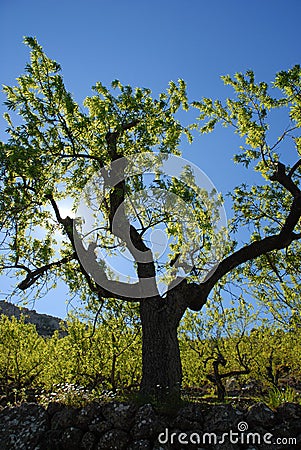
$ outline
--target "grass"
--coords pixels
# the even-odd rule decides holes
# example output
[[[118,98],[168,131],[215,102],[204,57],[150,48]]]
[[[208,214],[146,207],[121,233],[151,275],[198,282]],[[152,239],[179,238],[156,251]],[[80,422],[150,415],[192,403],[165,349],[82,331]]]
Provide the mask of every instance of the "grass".
[[[299,393],[289,386],[286,387],[282,389],[280,389],[276,387],[273,387],[263,399],[263,400],[270,408],[275,409],[281,405],[281,404],[289,402],[294,403],[299,403],[299,405],[301,401]]]

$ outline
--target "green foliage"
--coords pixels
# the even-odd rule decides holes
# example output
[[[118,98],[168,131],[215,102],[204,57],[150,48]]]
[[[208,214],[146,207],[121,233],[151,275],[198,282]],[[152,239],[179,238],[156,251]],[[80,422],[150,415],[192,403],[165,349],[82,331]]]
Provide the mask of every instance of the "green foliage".
[[[33,389],[37,392],[44,391],[43,399],[52,397],[46,393],[56,392],[55,397],[62,399],[67,402],[78,394],[79,400],[82,396],[87,394],[86,389],[95,396],[104,396],[104,392],[110,391],[115,392],[119,389],[129,389],[138,385],[141,376],[140,355],[140,337],[136,330],[122,326],[115,319],[107,320],[105,325],[99,325],[93,332],[93,327],[75,319],[68,323],[66,337],[60,338],[57,332],[50,338],[44,339],[37,334],[34,325],[25,324],[23,320],[19,321],[15,318],[10,319],[2,315],[0,321],[1,338],[0,343],[0,394],[9,397],[16,391],[19,395],[23,392]]]
[[[54,212],[49,201],[51,195],[56,202],[66,199],[76,208],[79,195],[89,179],[115,157],[106,139],[109,132],[118,132],[117,155],[124,156],[150,151],[179,154],[179,145],[183,135],[192,140],[189,127],[183,127],[175,115],[180,109],[187,110],[188,104],[185,81],[170,82],[167,90],[154,99],[150,89],[125,86],[118,80],[113,81],[109,89],[99,82],[93,87],[94,95],[87,97],[81,109],[65,86],[59,64],[47,56],[35,38],[27,37],[24,42],[30,49],[30,63],[26,66],[24,74],[17,78],[17,86],[4,86],[7,110],[5,116],[9,138],[7,143],[1,145],[0,162],[1,174],[0,221],[4,239],[0,271],[14,270],[14,275],[24,277],[37,268],[48,267],[31,281],[36,286],[35,295],[40,296],[60,277],[69,287],[71,295],[78,294],[84,301],[92,303],[96,297],[86,279],[78,269],[78,264],[71,259],[73,249],[68,237],[71,231],[58,220],[59,210]],[[140,190],[141,185],[137,179],[129,189]],[[56,262],[65,257],[64,264]]]
[[[300,403],[300,397],[293,388],[292,388],[288,386],[285,388],[279,389],[275,387],[271,388],[268,392],[268,394],[265,398],[265,402],[270,408],[275,409],[281,405],[282,404],[287,402],[294,403]]]
[[[39,296],[60,278],[68,284],[71,295],[79,294],[90,310],[96,312],[101,302],[105,303],[104,314],[95,328],[76,319],[68,323],[67,336],[61,339],[57,334],[47,341],[39,337],[33,328],[15,320],[1,318],[0,390],[3,395],[33,387],[51,392],[54,387],[73,386],[85,389],[119,389],[137,385],[141,377],[140,356],[141,340],[137,310],[126,307],[114,307],[111,300],[103,300],[93,280],[76,259],[71,219],[60,215],[58,202],[68,198],[76,209],[83,186],[106,164],[123,156],[157,151],[162,159],[168,154],[180,154],[180,143],[184,136],[192,143],[192,130],[198,128],[201,133],[212,132],[219,124],[233,129],[244,142],[234,157],[235,162],[253,169],[261,175],[263,184],[237,186],[230,195],[233,207],[233,217],[230,222],[231,237],[226,248],[227,255],[236,250],[236,234],[247,231],[246,245],[250,245],[276,235],[285,240],[260,256],[252,255],[237,263],[232,259],[230,265],[211,288],[212,297],[204,313],[186,315],[181,334],[181,344],[185,385],[200,385],[206,382],[221,389],[223,380],[231,376],[260,379],[262,385],[278,385],[281,367],[288,364],[291,371],[299,376],[299,363],[300,311],[300,204],[301,150],[301,66],[277,73],[271,86],[264,82],[257,82],[252,71],[222,77],[224,83],[232,89],[234,95],[223,102],[206,98],[189,104],[184,81],[170,82],[167,90],[154,99],[149,88],[133,88],[114,79],[109,89],[98,81],[93,88],[93,94],[85,99],[83,110],[75,101],[65,86],[59,63],[47,57],[35,38],[26,38],[25,43],[30,47],[30,62],[14,86],[5,86],[8,142],[0,144],[0,209],[1,239],[0,272],[13,270],[16,277],[22,276],[24,281],[17,286],[23,291],[35,284]],[[156,200],[155,188],[160,187],[184,201],[174,204],[170,196],[171,209],[162,210],[142,196],[138,218],[133,206],[127,205],[130,215],[140,222],[140,237],[155,224],[165,224],[172,242],[166,265],[174,266],[179,253],[192,255],[190,281],[199,282],[212,246],[223,258],[225,248],[217,248],[222,236],[215,233],[213,224],[223,199],[214,200],[214,194],[195,190],[191,172],[187,168],[178,179],[165,180],[161,174],[148,186],[154,193],[152,200]],[[105,194],[102,204],[106,222],[105,231],[110,232],[110,216],[124,193],[135,194],[145,187],[141,176],[135,176],[122,187],[116,187],[114,195]],[[257,324],[258,317],[244,299],[250,293],[286,329],[285,333],[276,328]],[[221,307],[222,293],[227,291],[227,282],[240,284],[236,304]],[[184,127],[178,119],[178,112],[192,107],[199,112],[198,122]],[[190,228],[174,216],[174,210],[186,218],[185,203],[189,203],[196,216]],[[271,127],[275,113],[281,113],[284,128],[276,131]],[[197,264],[194,259],[194,242],[203,252]],[[69,391],[61,394],[69,403]],[[108,244],[112,244],[114,236],[110,235]]]
[[[92,325],[87,325],[76,320],[69,322],[67,329],[68,334],[64,339],[56,339],[53,343],[52,359],[53,368],[47,379],[45,373],[45,384],[47,389],[57,384],[68,383],[94,388],[112,389],[125,388],[138,383],[141,375],[141,369],[139,361],[139,337],[135,331],[120,325],[119,321],[110,320],[104,325],[99,325],[93,333]]]
[[[214,374],[214,365],[220,360],[218,371],[221,379],[233,377],[242,378],[245,380],[249,377],[253,367],[255,358],[260,350],[251,340],[249,334],[252,324],[256,324],[256,314],[252,311],[252,307],[240,299],[237,305],[230,308],[223,308],[220,310],[212,304],[207,305],[206,309],[201,313],[187,313],[184,318],[181,336],[183,368],[184,374],[184,385],[190,385],[192,379],[194,385],[204,384],[209,382],[215,385],[217,381]]]
[[[167,90],[154,99],[150,89],[125,85],[115,79],[108,88],[98,81],[93,88],[93,95],[87,97],[81,109],[65,86],[59,63],[47,56],[35,38],[27,37],[24,42],[30,49],[30,63],[26,66],[24,74],[17,78],[17,86],[5,86],[7,112],[5,116],[8,126],[9,141],[1,144],[0,160],[1,174],[0,220],[4,239],[0,270],[13,270],[16,276],[25,276],[38,267],[48,267],[31,281],[37,288],[35,295],[40,295],[60,278],[69,285],[71,295],[79,294],[82,300],[91,304],[97,299],[75,261],[70,259],[73,251],[68,235],[68,229],[56,220],[48,202],[51,194],[57,201],[68,198],[76,208],[79,194],[90,178],[105,164],[118,156],[132,155],[150,151],[158,151],[163,155],[167,153],[180,154],[181,139],[185,136],[192,142],[192,130],[198,127],[201,133],[213,131],[218,124],[232,128],[244,141],[241,151],[235,155],[234,160],[261,173],[266,184],[249,186],[245,184],[237,187],[231,194],[234,214],[230,225],[233,236],[229,237],[228,254],[235,248],[235,233],[243,228],[248,229],[250,243],[280,231],[288,215],[291,205],[291,193],[272,179],[283,148],[288,169],[296,152],[300,156],[301,138],[299,134],[301,122],[300,103],[301,71],[300,66],[278,73],[270,86],[264,82],[257,82],[252,71],[221,77],[234,94],[224,102],[207,98],[189,104],[184,80],[170,81]],[[276,251],[268,257],[264,255],[234,271],[233,276],[250,280],[244,290],[261,301],[273,299],[268,305],[278,320],[286,314],[286,322],[291,319],[291,310],[297,311],[300,294],[299,271],[295,269],[300,257],[300,246],[296,242],[287,250]],[[193,207],[197,223],[202,225],[201,233],[191,235],[189,240],[199,242],[205,253],[191,276],[195,282],[204,265],[214,233],[211,225],[219,206],[213,204],[210,198],[198,203],[195,192],[187,187],[187,180],[191,178],[187,172],[180,180],[165,180],[158,176],[158,187],[165,188]],[[159,216],[152,204],[146,211],[142,207],[140,212],[142,223],[152,206],[151,225],[165,220],[169,235],[176,238],[171,247],[170,262],[181,247],[186,230],[168,214]],[[186,111],[193,106],[198,112],[198,122],[184,127],[176,117],[181,108]],[[279,111],[284,118],[284,130],[273,130],[273,115]],[[119,133],[115,156],[106,139],[110,132]],[[131,193],[144,189],[142,180],[137,176],[128,186]],[[298,185],[301,166],[296,165],[291,175],[294,182]],[[211,220],[204,210],[204,204],[209,205]],[[63,263],[57,264],[59,257],[66,258]],[[298,224],[294,232],[301,231]]]
[[[15,318],[10,319],[4,315],[0,315],[0,395],[7,395],[13,392],[20,392],[27,388],[37,388],[39,385],[39,380],[49,356],[49,350],[46,343],[43,338],[38,335],[34,325],[24,324],[24,317],[20,321]]]
[[[16,86],[4,86],[8,111],[4,114],[8,124],[7,131],[10,137],[7,143],[1,143],[0,161],[2,174],[0,208],[0,217],[7,250],[2,252],[0,269],[14,269],[17,276],[39,267],[49,267],[34,280],[38,290],[37,295],[46,289],[45,280],[53,282],[60,276],[69,286],[71,294],[80,293],[83,300],[93,297],[74,261],[67,261],[63,264],[53,264],[58,258],[72,255],[72,247],[66,238],[67,228],[63,230],[50,211],[49,198],[50,193],[56,200],[70,198],[75,208],[80,192],[94,173],[115,157],[106,141],[108,131],[118,133],[117,156],[125,156],[150,151],[179,154],[179,145],[183,136],[192,141],[191,131],[197,123],[184,127],[176,117],[181,108],[186,111],[192,106],[199,112],[200,133],[212,132],[218,124],[231,127],[244,141],[241,151],[235,155],[235,161],[255,168],[268,183],[261,186],[238,186],[232,194],[234,216],[231,223],[233,233],[245,226],[250,230],[250,242],[278,232],[285,221],[291,204],[291,194],[281,184],[270,181],[280,157],[280,150],[287,142],[290,153],[293,146],[299,156],[301,139],[299,133],[301,123],[300,102],[301,72],[300,65],[278,73],[270,87],[266,82],[257,82],[252,71],[221,77],[235,94],[224,102],[207,98],[189,104],[184,80],[170,81],[167,90],[154,99],[150,89],[125,86],[118,80],[114,80],[109,88],[98,81],[93,88],[94,94],[86,98],[83,110],[75,101],[65,85],[59,64],[47,56],[35,38],[27,37],[24,42],[30,49],[30,62],[25,69],[25,74],[18,77]],[[299,257],[299,244],[291,246],[289,259],[282,251],[274,252],[272,264],[263,256],[241,269],[244,276],[250,280],[249,289],[255,297],[264,300],[263,290],[268,289],[268,299],[277,296],[282,303],[299,294],[299,278],[293,274],[293,261]],[[203,234],[204,248],[210,240],[210,221],[204,214],[203,205],[196,205],[192,193],[184,184],[189,174],[180,183],[174,180],[167,188],[194,207],[197,222],[203,224]],[[179,238],[172,249],[175,256],[181,244],[181,236],[186,231],[169,219],[168,228],[170,234]],[[277,132],[271,128],[273,115],[277,111],[286,116],[289,126]],[[141,180],[136,179],[130,186],[131,192],[141,189]],[[300,165],[292,172],[292,179],[298,184]],[[284,154],[290,168],[291,158],[286,149]],[[153,222],[169,218],[153,216]],[[159,180],[161,187],[166,186],[163,180]],[[16,114],[23,120],[16,120]]]
[[[253,313],[253,307],[240,298],[236,304],[229,308],[218,308],[211,304],[201,313],[186,313],[182,325],[180,340],[183,369],[183,385],[184,389],[192,386],[201,387],[208,393],[216,391],[219,380],[225,388],[227,381],[235,380],[237,386],[244,387],[250,382],[256,382],[262,392],[269,391],[271,387],[278,389],[286,388],[288,383],[293,383],[300,379],[300,339],[301,335],[300,327],[296,327],[286,332],[274,326],[261,325],[257,314]],[[218,361],[218,380],[214,371],[214,366]],[[239,395],[243,395],[243,389]]]
[[[120,323],[121,315],[106,317],[93,331],[93,327],[74,318],[67,324],[68,335],[60,339],[57,332],[50,338],[45,339],[38,335],[33,325],[25,324],[24,320],[10,319],[3,315],[0,319],[1,340],[0,345],[0,385],[2,401],[12,403],[28,399],[35,395],[37,401],[44,405],[54,401],[78,407],[94,400],[108,401],[117,398],[126,398],[137,403],[146,401],[137,391],[141,376],[141,336],[132,325]],[[215,395],[216,381],[213,376],[214,363],[221,354],[226,364],[218,367],[223,385],[234,378],[241,387],[240,395],[244,396],[243,386],[255,382],[261,387],[262,399],[273,408],[285,401],[299,401],[299,394],[289,385],[301,379],[301,330],[297,328],[289,332],[268,328],[263,326],[243,331],[247,324],[251,326],[253,318],[242,301],[239,314],[235,315],[231,308],[223,315],[217,312],[208,319],[205,314],[187,314],[183,323],[180,341],[184,380],[183,387],[183,400],[190,401],[193,397],[191,389],[196,390],[198,401],[201,395]],[[180,405],[175,398],[175,402],[160,406],[170,413]],[[250,394],[256,399],[260,392],[254,392]]]
[[[268,83],[262,82],[256,83],[254,73],[249,70],[246,74],[238,73],[233,78],[229,75],[221,77],[225,84],[233,87],[236,99],[228,98],[224,105],[219,101],[205,98],[200,102],[194,102],[194,106],[200,110],[199,120],[207,122],[201,126],[201,133],[211,132],[219,122],[224,126],[231,126],[245,141],[246,147],[241,147],[242,153],[235,155],[235,161],[247,166],[253,161],[257,162],[257,169],[266,175],[268,170],[273,170],[273,165],[277,159],[277,155],[272,153],[278,145],[288,134],[288,130],[272,145],[268,145],[268,132],[269,128],[268,115],[272,110],[290,107],[290,117],[294,131],[300,124],[300,115],[294,113],[299,102],[296,91],[301,84],[301,72],[299,66],[295,66],[291,71],[281,73],[277,75],[273,86],[282,90],[283,96],[277,92],[275,96],[270,95]],[[291,94],[295,88],[295,95]],[[261,158],[264,164],[261,164]]]
[[[283,165],[283,169],[295,186],[299,186],[301,173],[300,168],[300,143],[301,109],[300,105],[301,67],[297,65],[291,69],[279,72],[270,86],[264,82],[256,82],[254,73],[250,70],[243,74],[238,72],[233,78],[229,75],[222,77],[223,82],[232,89],[233,96],[223,101],[205,98],[192,104],[199,110],[200,132],[205,133],[212,132],[219,124],[230,128],[242,138],[243,144],[240,148],[240,152],[235,154],[234,161],[247,167],[251,167],[262,175],[264,181],[263,185],[258,184],[237,186],[229,195],[233,205],[233,216],[230,222],[230,228],[233,238],[240,233],[244,236],[248,234],[249,238],[243,238],[245,243],[251,243],[281,232],[292,207],[292,193],[287,186],[277,182],[273,176],[278,169],[279,160]],[[287,327],[292,318],[300,323],[300,242],[296,241],[287,248],[271,252],[249,261],[232,272],[232,281],[240,281],[243,292],[257,299],[263,305],[267,313],[271,312],[277,321]],[[300,219],[295,227],[294,232],[300,233]],[[284,127],[279,130],[279,122]]]

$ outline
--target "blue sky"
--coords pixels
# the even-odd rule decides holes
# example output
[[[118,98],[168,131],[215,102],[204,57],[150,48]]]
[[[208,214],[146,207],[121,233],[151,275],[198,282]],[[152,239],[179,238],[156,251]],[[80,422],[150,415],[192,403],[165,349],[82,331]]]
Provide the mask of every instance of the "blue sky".
[[[28,50],[22,43],[23,35],[36,36],[48,55],[61,64],[66,85],[80,104],[91,91],[91,87],[97,80],[107,84],[118,77],[122,83],[151,88],[155,94],[165,89],[169,81],[182,78],[187,82],[189,97],[193,101],[206,97],[224,97],[232,93],[221,83],[220,76],[253,69],[258,80],[271,81],[277,71],[287,69],[301,62],[300,32],[301,0],[257,0],[249,1],[243,0],[213,1],[191,0],[184,2],[177,0],[146,1],[140,0],[116,1],[73,0],[49,1],[27,0],[1,0],[0,7],[1,26],[0,31],[0,58],[1,62],[0,79],[1,84],[14,84],[17,76],[22,73],[29,56]],[[219,190],[225,193],[235,185],[247,178],[252,181],[255,176],[234,165],[231,159],[240,141],[227,130],[198,139],[190,148],[183,148],[185,156],[207,173]],[[63,317],[66,313],[65,292],[61,289],[35,304],[38,312],[45,312]],[[5,121],[0,118],[0,139],[5,140]],[[4,96],[0,94],[0,111],[2,116]]]

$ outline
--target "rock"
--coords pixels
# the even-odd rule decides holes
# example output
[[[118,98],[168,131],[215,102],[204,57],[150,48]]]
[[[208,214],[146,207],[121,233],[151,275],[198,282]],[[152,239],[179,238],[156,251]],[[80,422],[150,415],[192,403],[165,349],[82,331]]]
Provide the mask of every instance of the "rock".
[[[70,428],[65,429],[61,436],[61,445],[62,449],[69,450],[78,450],[80,447],[83,435],[83,431],[79,429],[74,427],[70,427]]]
[[[288,421],[296,419],[301,419],[301,406],[298,404],[287,402],[282,404],[277,408],[276,413],[278,417],[279,417],[281,421]]]
[[[62,325],[67,323],[62,320],[62,319],[52,316],[44,314],[40,314],[33,310],[23,307],[19,307],[10,302],[4,301],[0,301],[0,313],[10,317],[15,316],[13,317],[20,318],[22,314],[25,318],[24,322],[34,324],[39,335],[46,337],[49,337],[53,335],[54,331],[58,330],[61,337],[68,335],[66,332],[62,330]]]
[[[282,404],[275,412],[262,403],[254,404],[248,409],[240,409],[230,405],[190,404],[180,409],[175,417],[164,415],[162,411],[157,411],[149,404],[138,407],[122,402],[114,402],[104,404],[94,402],[80,409],[54,403],[49,405],[47,410],[35,403],[24,403],[20,406],[3,408],[0,412],[0,450],[107,450],[111,449],[122,450],[192,450],[206,448],[235,450],[238,446],[229,441],[229,434],[223,443],[219,442],[223,433],[233,432],[237,436],[238,431],[257,433],[263,438],[264,434],[271,433],[274,438],[297,438],[297,445],[273,445],[273,449],[282,450],[286,448],[301,447],[300,421],[301,417],[301,406],[293,403]],[[271,445],[262,443],[249,445],[240,446],[246,450],[270,450]],[[212,441],[203,441],[204,433],[214,433],[217,437],[216,442]]]
[[[13,407],[5,407],[0,413],[0,436],[1,450],[11,450],[15,449],[22,450],[31,450],[36,449],[40,438],[47,429],[48,426],[47,415],[43,407],[33,403],[24,403],[19,406]]]
[[[237,448],[238,448],[236,444],[233,444],[229,442],[226,442],[222,444],[217,444],[214,446],[214,450],[237,450]],[[256,448],[252,447],[253,450],[257,450]]]
[[[51,423],[51,428],[55,430],[56,429],[63,429],[68,428],[74,426],[74,425],[78,411],[76,408],[70,407],[65,406],[64,409],[61,410],[57,412],[52,416]]]
[[[204,423],[203,427],[206,432],[212,432],[220,434],[229,431],[229,423],[232,429],[236,431],[237,424],[243,420],[243,413],[239,408],[235,408],[231,405],[214,405],[207,408],[206,414],[204,414]]]
[[[109,403],[103,405],[101,410],[103,418],[112,424],[112,428],[118,428],[126,430],[130,429],[133,423],[135,416],[136,408],[129,404],[121,402],[115,402]]]
[[[83,435],[81,443],[81,448],[84,450],[93,450],[94,447],[96,442],[96,437],[94,433],[88,431]]]
[[[127,449],[130,441],[130,439],[129,435],[125,432],[121,430],[113,430],[115,429],[108,431],[100,438],[97,448],[97,450],[120,450]]]
[[[132,434],[135,440],[145,440],[143,439],[149,440],[156,439],[160,431],[160,425],[162,428],[162,422],[161,424],[151,404],[147,404],[139,408],[135,417],[135,423],[132,429]]]
[[[134,441],[128,448],[128,450],[151,450],[151,442],[145,439],[143,440]]]
[[[279,406],[276,411],[276,420],[282,430],[282,435],[279,434],[279,436],[296,437],[300,431],[301,411],[301,406],[297,404],[287,402]]]
[[[47,409],[46,409],[48,416],[52,417],[54,414],[63,410],[64,410],[65,406],[64,404],[55,402],[51,402],[47,405]]]
[[[61,439],[63,432],[63,430],[54,430],[50,429],[44,433],[41,437],[39,441],[39,446],[35,450],[62,450],[61,443]]]
[[[102,410],[101,405],[97,402],[91,402],[91,403],[79,410],[79,411],[76,417],[76,426],[81,429],[85,430],[83,431],[88,431],[89,427],[90,424],[94,421],[103,421],[104,419],[102,414]]]
[[[152,450],[166,450],[170,448],[171,447],[167,446],[161,445],[157,443],[158,444],[155,444],[152,448]]]
[[[102,418],[97,418],[93,420],[89,426],[89,431],[99,436],[108,431],[112,429],[112,426],[110,422]]]
[[[250,407],[247,414],[245,418],[247,423],[251,426],[260,426],[267,430],[271,430],[273,424],[275,420],[275,415],[273,411],[266,405],[264,403],[260,402],[260,403],[255,404]]]
[[[176,417],[172,423],[172,426],[181,430],[193,430],[198,429],[202,426],[204,421],[203,413],[197,405],[193,404],[184,407],[180,409]]]

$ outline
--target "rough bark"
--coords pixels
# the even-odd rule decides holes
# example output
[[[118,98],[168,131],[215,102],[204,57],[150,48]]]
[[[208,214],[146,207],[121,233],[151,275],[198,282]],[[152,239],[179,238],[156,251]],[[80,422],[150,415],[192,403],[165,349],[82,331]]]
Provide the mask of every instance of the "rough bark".
[[[168,309],[164,300],[159,297],[154,298],[147,298],[140,302],[140,311],[142,327],[142,360],[143,370],[141,386],[141,394],[159,400],[166,398],[179,398],[182,378],[182,372],[179,345],[177,335],[178,322],[172,317],[168,315]]]
[[[182,282],[169,291],[164,298],[159,296],[151,298],[142,299],[140,303],[140,313],[142,328],[142,365],[143,369],[141,387],[141,393],[144,395],[154,397],[159,400],[171,400],[175,402],[180,399],[180,391],[182,380],[182,369],[178,338],[178,326],[188,306],[190,286],[185,279]]]

